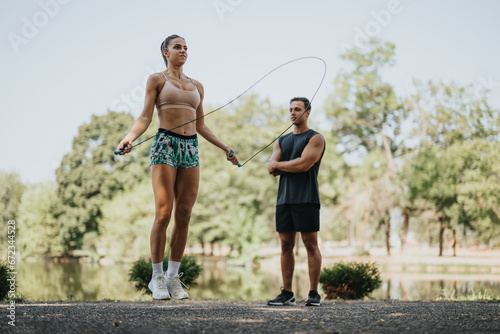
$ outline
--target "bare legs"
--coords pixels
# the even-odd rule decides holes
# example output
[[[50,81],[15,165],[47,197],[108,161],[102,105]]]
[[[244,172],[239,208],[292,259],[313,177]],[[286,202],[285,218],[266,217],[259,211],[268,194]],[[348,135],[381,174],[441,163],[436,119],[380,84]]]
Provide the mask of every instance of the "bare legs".
[[[180,262],[182,258],[186,244],[189,224],[193,207],[197,198],[199,183],[199,166],[187,169],[179,170],[177,173],[177,177],[175,185],[175,224],[173,227],[170,240],[170,256],[169,260]]]
[[[166,230],[169,224],[172,214],[172,210],[175,203],[175,223],[173,227],[170,242],[170,260],[180,262],[182,258],[187,240],[188,228],[192,210],[198,193],[199,181],[199,167],[195,167],[181,170],[177,170],[171,166],[164,164],[151,165],[152,182],[155,200],[155,218],[150,237],[151,253],[152,262],[157,263],[163,261],[166,243]]]
[[[318,246],[317,237],[317,232],[302,232],[301,234],[302,240],[307,251],[308,260],[308,264],[310,283],[310,290],[318,290],[318,286],[321,269],[322,257]]]
[[[293,275],[294,271],[295,259],[293,251],[295,245],[295,241],[296,231],[291,231],[289,232],[280,232],[279,235],[281,243],[281,269],[284,289],[288,291],[292,291],[292,285]]]
[[[290,291],[292,290],[292,284],[295,261],[295,259],[293,251],[295,244],[296,231],[287,232],[279,233],[281,244],[281,269],[283,281],[283,286],[285,290]],[[310,283],[310,290],[317,290],[318,286],[322,260],[317,241],[317,232],[301,232],[302,240],[307,251]]]

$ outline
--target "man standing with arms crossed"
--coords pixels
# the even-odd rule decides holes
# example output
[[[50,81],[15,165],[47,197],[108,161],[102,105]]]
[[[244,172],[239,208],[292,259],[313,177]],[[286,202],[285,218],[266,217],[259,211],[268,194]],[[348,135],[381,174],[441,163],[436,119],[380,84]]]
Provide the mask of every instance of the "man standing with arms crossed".
[[[290,100],[290,118],[294,125],[293,132],[281,137],[276,141],[271,159],[268,168],[269,174],[275,176],[280,175],[276,212],[276,228],[279,234],[281,245],[281,268],[283,283],[283,288],[280,294],[274,299],[268,301],[268,305],[275,306],[296,305],[294,295],[292,291],[292,283],[295,261],[293,250],[295,245],[296,233],[301,231],[301,237],[307,252],[310,283],[310,291],[305,306],[321,306],[321,299],[317,290],[320,276],[322,258],[318,246],[317,236],[319,229],[319,218],[320,202],[317,178],[321,161],[325,148],[325,142],[323,136],[308,127],[307,123],[311,110],[311,105],[308,99],[303,97],[296,97]]]

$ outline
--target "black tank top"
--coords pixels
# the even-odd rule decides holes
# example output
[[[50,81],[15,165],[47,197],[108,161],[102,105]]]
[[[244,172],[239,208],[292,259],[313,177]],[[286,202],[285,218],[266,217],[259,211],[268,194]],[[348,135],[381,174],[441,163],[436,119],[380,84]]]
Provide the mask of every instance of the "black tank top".
[[[319,161],[314,164],[308,171],[301,173],[287,173],[280,176],[277,201],[277,205],[286,204],[303,204],[307,203],[316,204],[320,204],[318,185],[317,178],[322,156]],[[319,133],[311,129],[306,132],[297,135],[290,133],[279,138],[279,143],[281,150],[281,161],[288,161],[300,157],[304,149],[314,135]],[[322,157],[324,152],[323,149]]]

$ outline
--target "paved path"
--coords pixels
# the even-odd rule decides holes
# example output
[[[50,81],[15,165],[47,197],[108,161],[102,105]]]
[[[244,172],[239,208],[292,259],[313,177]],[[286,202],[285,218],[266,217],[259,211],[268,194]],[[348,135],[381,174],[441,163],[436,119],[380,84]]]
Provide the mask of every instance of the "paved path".
[[[500,333],[500,302],[450,302],[442,301],[420,302],[382,301],[324,302],[323,306],[314,308],[301,306],[291,307],[267,307],[264,301],[249,302],[224,300],[203,301],[190,300],[186,301],[120,302],[71,302],[27,303],[15,304],[15,328],[8,324],[8,304],[4,303],[0,304],[1,318],[0,333],[288,333],[455,333]]]

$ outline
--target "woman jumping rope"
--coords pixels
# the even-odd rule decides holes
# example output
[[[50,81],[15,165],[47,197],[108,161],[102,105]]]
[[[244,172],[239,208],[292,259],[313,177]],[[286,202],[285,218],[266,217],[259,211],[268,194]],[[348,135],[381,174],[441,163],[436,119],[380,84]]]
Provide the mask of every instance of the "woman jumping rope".
[[[183,74],[183,67],[187,60],[187,46],[184,38],[177,35],[170,35],[161,45],[161,50],[167,69],[163,72],[152,74],[147,81],[145,104],[143,110],[130,131],[117,147],[121,155],[131,152],[133,142],[146,131],[152,120],[155,103],[158,113],[160,128],[154,139],[151,149],[150,165],[155,203],[155,219],[151,230],[150,241],[153,272],[149,287],[155,299],[184,299],[190,296],[182,289],[178,271],[185,248],[191,214],[198,193],[200,173],[197,134],[198,133],[208,141],[225,152],[227,160],[238,166],[238,160],[233,150],[214,135],[204,122],[203,100],[204,90],[201,83]],[[175,220],[170,239],[170,253],[167,272],[163,273],[163,260],[166,244],[166,231],[175,205]]]

